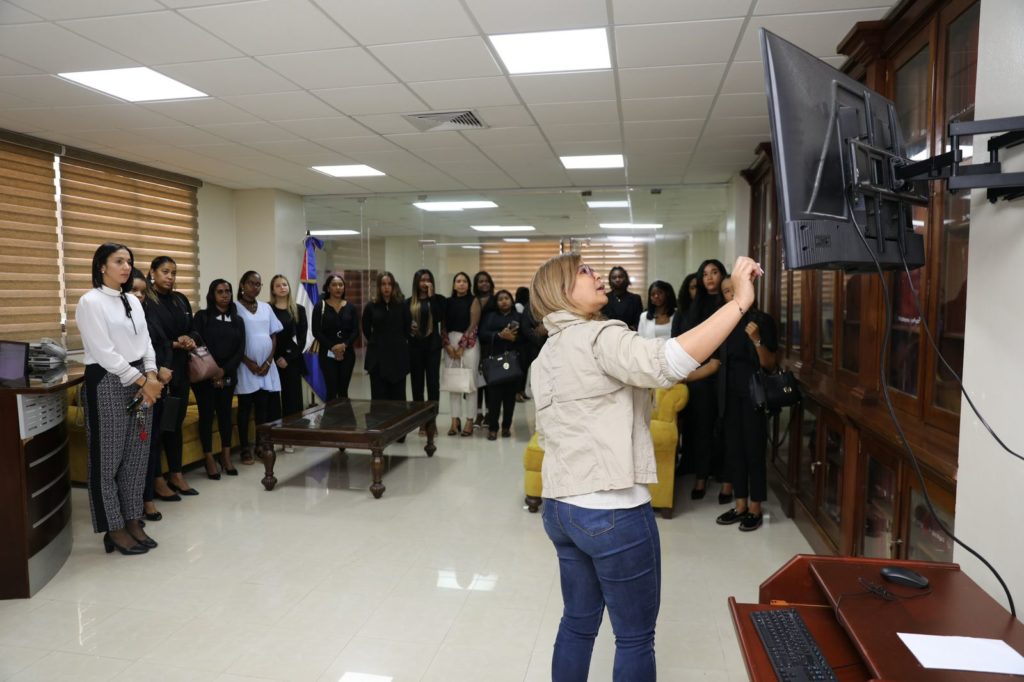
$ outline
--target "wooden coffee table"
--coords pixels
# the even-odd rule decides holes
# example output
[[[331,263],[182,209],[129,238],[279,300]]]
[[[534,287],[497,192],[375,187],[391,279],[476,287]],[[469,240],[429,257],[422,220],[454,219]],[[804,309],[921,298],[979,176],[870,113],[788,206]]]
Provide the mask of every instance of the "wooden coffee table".
[[[273,475],[276,456],[273,448],[274,444],[325,446],[340,448],[368,449],[372,457],[371,465],[373,480],[369,490],[378,500],[386,490],[382,482],[384,448],[422,425],[426,426],[427,440],[424,450],[430,458],[436,450],[434,442],[437,431],[435,420],[438,414],[438,402],[417,402],[338,399],[302,412],[257,426],[257,437],[264,442],[263,459],[265,475],[261,482],[267,491],[273,490],[279,480]]]

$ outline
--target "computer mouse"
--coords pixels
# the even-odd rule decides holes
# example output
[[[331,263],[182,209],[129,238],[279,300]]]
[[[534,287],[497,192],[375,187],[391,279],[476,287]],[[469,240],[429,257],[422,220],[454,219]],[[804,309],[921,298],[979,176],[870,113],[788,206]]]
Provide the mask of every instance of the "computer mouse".
[[[885,566],[880,571],[881,575],[886,581],[903,586],[921,589],[928,587],[929,583],[928,579],[919,573],[909,568],[890,566]]]

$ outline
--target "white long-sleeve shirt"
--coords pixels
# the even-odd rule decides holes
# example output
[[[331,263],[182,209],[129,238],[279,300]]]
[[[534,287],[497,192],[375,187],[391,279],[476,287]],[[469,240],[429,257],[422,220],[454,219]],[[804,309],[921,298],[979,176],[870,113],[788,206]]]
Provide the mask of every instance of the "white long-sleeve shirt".
[[[75,315],[77,324],[82,336],[85,364],[98,364],[112,374],[116,375],[124,387],[136,381],[142,374],[130,364],[142,360],[146,372],[157,370],[154,352],[149,334],[144,311],[136,297],[132,295],[123,296],[130,306],[131,318],[127,315],[120,291],[104,286],[87,291],[79,300]]]

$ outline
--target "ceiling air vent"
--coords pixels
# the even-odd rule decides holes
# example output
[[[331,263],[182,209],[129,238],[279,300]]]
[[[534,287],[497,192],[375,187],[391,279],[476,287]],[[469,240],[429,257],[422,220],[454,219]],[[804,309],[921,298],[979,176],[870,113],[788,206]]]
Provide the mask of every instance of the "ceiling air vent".
[[[430,112],[402,115],[405,119],[420,131],[443,131],[481,129],[488,127],[471,111],[465,109],[460,111],[436,112]]]

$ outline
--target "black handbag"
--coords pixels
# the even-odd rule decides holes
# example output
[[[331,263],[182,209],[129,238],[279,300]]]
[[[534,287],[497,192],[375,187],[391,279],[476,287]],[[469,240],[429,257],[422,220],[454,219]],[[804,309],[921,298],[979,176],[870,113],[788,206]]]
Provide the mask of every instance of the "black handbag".
[[[759,369],[750,378],[749,388],[752,401],[758,411],[770,416],[778,415],[782,408],[798,404],[802,398],[796,378],[791,371],[786,370],[769,373]]]
[[[498,355],[492,355],[484,358],[482,365],[482,372],[488,385],[496,385],[516,381],[522,378],[523,374],[518,351],[510,350]]]

